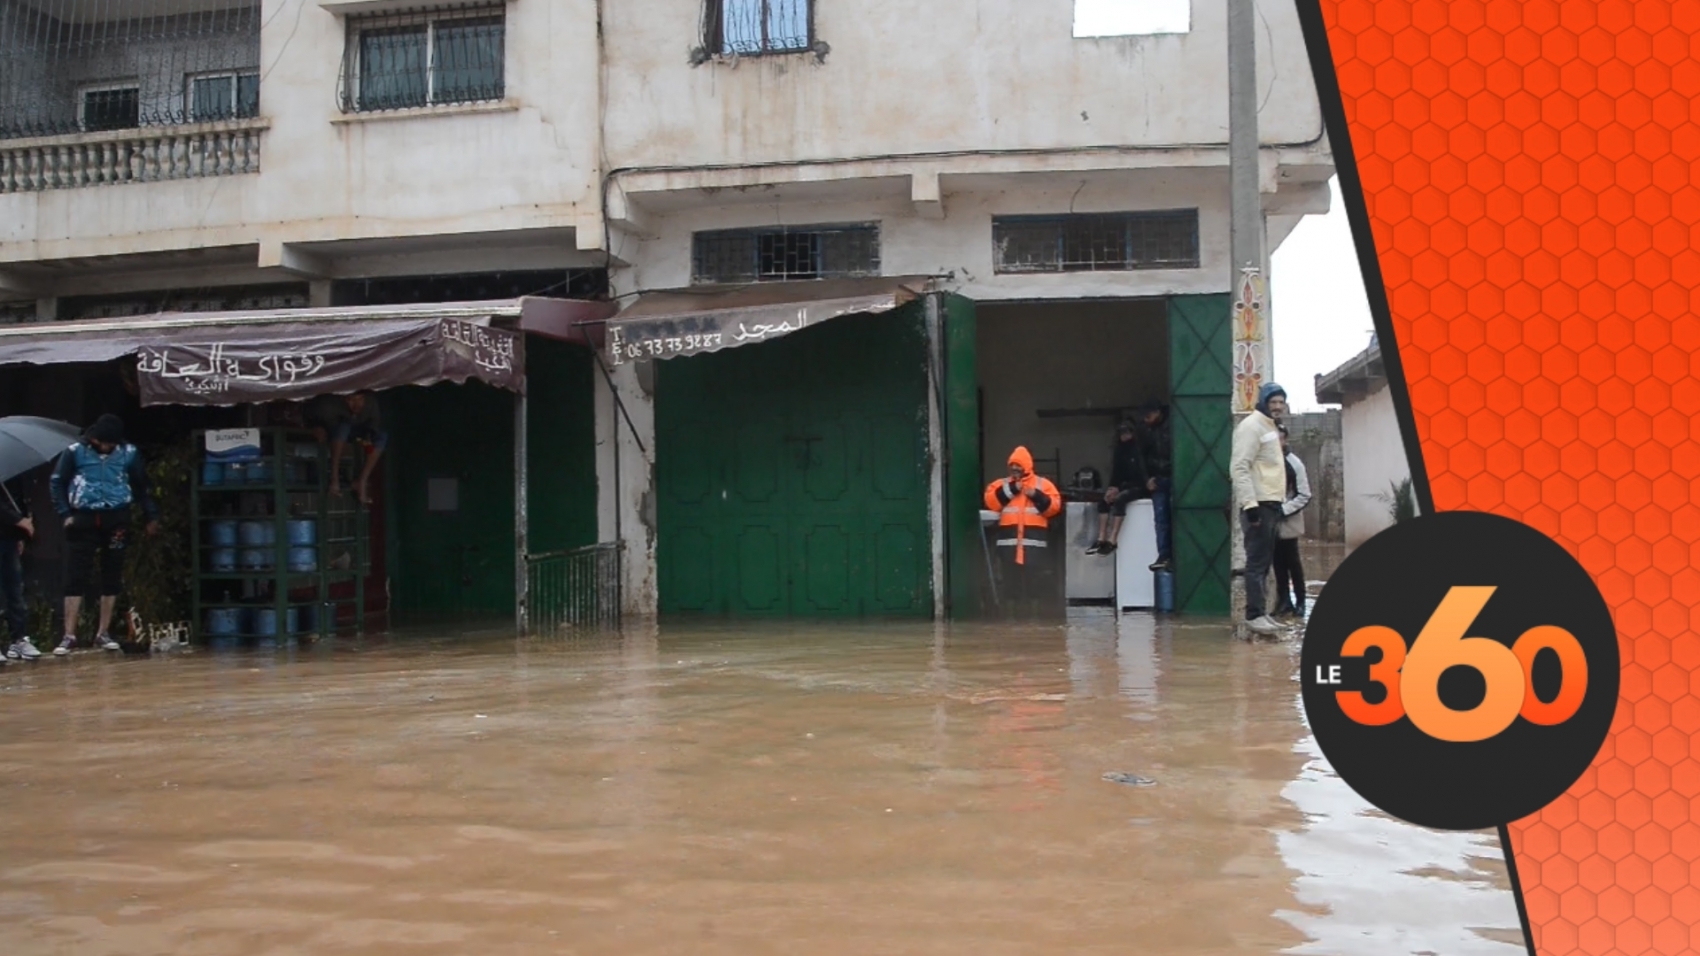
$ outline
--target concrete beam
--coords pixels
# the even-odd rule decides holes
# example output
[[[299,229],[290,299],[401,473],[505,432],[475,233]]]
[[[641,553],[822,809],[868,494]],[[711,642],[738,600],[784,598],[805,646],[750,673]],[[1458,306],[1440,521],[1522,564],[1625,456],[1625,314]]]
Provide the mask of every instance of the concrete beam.
[[[260,268],[278,268],[298,276],[310,279],[334,277],[333,263],[328,258],[305,250],[291,243],[261,241],[257,263]]]
[[[41,290],[38,284],[30,281],[14,272],[0,270],[0,292],[21,299],[36,298]]]
[[[632,203],[625,190],[617,183],[610,186],[607,202],[606,225],[608,230],[636,240],[650,241],[660,238],[660,231],[649,212]],[[599,241],[603,230],[604,219],[592,215],[582,217],[577,228],[581,231],[594,230]],[[584,240],[580,240],[580,248],[585,249]]]
[[[913,173],[911,177],[911,201],[918,216],[923,219],[940,220],[946,218],[939,172],[935,169]]]
[[[599,217],[583,216],[575,224],[574,231],[575,249],[580,252],[606,252],[607,240],[603,223]]]
[[[1273,150],[1259,150],[1258,157],[1258,184],[1260,194],[1267,196],[1275,194],[1280,188],[1281,180],[1281,169],[1280,158]]]
[[[1269,215],[1326,215],[1332,207],[1332,193],[1328,184],[1324,183],[1286,184],[1271,198],[1266,199],[1265,208]]]

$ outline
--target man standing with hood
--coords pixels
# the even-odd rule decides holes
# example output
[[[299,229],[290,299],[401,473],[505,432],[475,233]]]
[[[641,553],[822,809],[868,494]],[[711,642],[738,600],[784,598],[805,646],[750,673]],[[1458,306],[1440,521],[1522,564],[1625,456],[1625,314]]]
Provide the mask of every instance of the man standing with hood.
[[[139,450],[125,441],[123,421],[107,413],[87,429],[83,438],[60,455],[50,480],[51,502],[66,526],[66,575],[64,593],[65,635],[53,654],[67,656],[76,643],[75,631],[83,600],[98,560],[100,593],[96,646],[112,652],[120,648],[110,635],[111,621],[121,589],[132,506],[139,503],[148,519],[147,534],[158,532],[158,509],[150,492],[147,474]]]
[[[1269,635],[1281,633],[1281,626],[1267,614],[1267,587],[1287,488],[1286,468],[1277,421],[1286,414],[1286,392],[1273,382],[1261,387],[1256,408],[1233,429],[1230,475],[1245,542],[1246,627],[1254,633]]]
[[[1147,481],[1147,487],[1152,499],[1158,558],[1150,567],[1153,572],[1173,569],[1172,500],[1172,447],[1168,405],[1152,401],[1141,410],[1142,431],[1140,441]]]
[[[997,543],[1006,594],[1016,607],[1031,613],[1046,609],[1059,594],[1056,586],[1054,561],[1049,552],[1048,532],[1049,520],[1061,512],[1064,503],[1061,494],[1050,480],[1033,473],[1033,457],[1025,447],[1017,447],[1008,459],[1009,471],[1007,478],[992,482],[987,488],[984,497],[986,509],[999,512],[999,535]]]

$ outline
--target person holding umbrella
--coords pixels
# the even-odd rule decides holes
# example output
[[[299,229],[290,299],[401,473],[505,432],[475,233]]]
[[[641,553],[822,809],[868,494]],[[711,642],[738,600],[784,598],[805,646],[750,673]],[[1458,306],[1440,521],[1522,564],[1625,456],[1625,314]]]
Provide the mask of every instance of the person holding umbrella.
[[[146,471],[139,450],[124,441],[124,424],[117,416],[104,414],[59,459],[49,483],[55,510],[64,519],[66,531],[67,569],[64,595],[65,635],[53,654],[67,656],[76,644],[75,631],[85,593],[98,556],[101,586],[96,646],[112,652],[121,648],[109,632],[120,591],[132,506],[139,503],[149,520],[145,532],[151,536],[159,531],[158,508],[151,495]]]
[[[21,558],[27,542],[34,538],[35,531],[28,500],[11,482],[0,484],[4,494],[0,499],[0,600],[3,604],[4,617],[9,629],[9,640],[0,656],[0,665],[12,659],[35,659],[41,655],[28,636],[28,609],[24,599],[22,562]]]
[[[35,539],[35,530],[28,501],[17,479],[26,473],[46,465],[61,455],[69,444],[78,438],[78,429],[68,423],[30,416],[0,417],[0,597],[3,601],[10,640],[1,659],[33,660],[42,656],[27,634],[27,606],[23,600],[21,555],[26,544]]]

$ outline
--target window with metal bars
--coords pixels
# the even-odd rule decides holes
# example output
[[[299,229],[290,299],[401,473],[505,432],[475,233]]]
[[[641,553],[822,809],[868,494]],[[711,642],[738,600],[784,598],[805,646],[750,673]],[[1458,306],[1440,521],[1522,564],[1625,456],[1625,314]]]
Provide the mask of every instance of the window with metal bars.
[[[81,90],[80,127],[83,131],[96,132],[138,128],[141,124],[140,109],[140,89],[138,85],[123,85],[90,87]]]
[[[502,6],[480,5],[396,15],[350,18],[343,70],[341,104],[344,112],[376,112],[439,105],[500,100],[505,96],[505,10]]]
[[[131,0],[0,0],[0,138],[43,136],[189,124],[212,118],[239,118],[257,114],[261,0],[219,0],[215,3],[141,3]],[[223,96],[212,82],[197,91],[198,78],[247,77],[224,80]],[[229,106],[197,106],[197,93],[206,100]]]
[[[1044,273],[1199,268],[1199,217],[1196,209],[1121,213],[993,217],[995,268],[996,273]]]
[[[259,74],[255,72],[206,75],[190,77],[188,81],[188,96],[191,117],[196,123],[235,118],[250,118],[259,115]]]
[[[813,0],[707,0],[705,42],[710,52],[716,55],[743,56],[807,51],[814,47]]]
[[[758,228],[698,232],[693,235],[693,284],[745,283],[880,275],[879,228],[877,224]]]

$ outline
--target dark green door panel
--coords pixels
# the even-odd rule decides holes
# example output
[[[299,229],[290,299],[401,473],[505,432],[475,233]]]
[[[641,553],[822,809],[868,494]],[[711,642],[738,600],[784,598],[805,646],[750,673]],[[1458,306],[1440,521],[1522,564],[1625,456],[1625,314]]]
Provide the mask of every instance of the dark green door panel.
[[[534,554],[592,545],[598,540],[597,485],[595,446],[595,363],[589,349],[554,340],[528,335],[524,346],[528,397],[527,422],[529,549]],[[500,429],[502,424],[495,421],[490,427]],[[510,409],[507,428],[512,430]]]
[[[382,410],[391,435],[388,472],[392,481],[393,589],[397,617],[451,614],[511,616],[514,605],[514,395],[474,381],[465,384],[391,390],[382,396]],[[593,358],[585,348],[528,336],[525,347],[528,399],[529,550],[536,553],[594,544],[597,531]],[[453,478],[457,483],[457,507],[451,511],[431,511],[427,485],[432,478]]]
[[[977,328],[975,302],[957,295],[944,295],[942,306],[944,435],[946,450],[946,533],[951,617],[968,617],[979,611],[982,584],[986,576],[979,512],[985,479],[981,473],[979,388],[976,357]]]
[[[444,384],[428,388],[408,387],[384,393],[381,406],[389,432],[397,548],[393,556],[394,604],[398,619],[426,615],[510,615],[514,609],[514,578],[513,395],[473,381],[463,385]],[[427,492],[431,479],[453,479],[457,498],[454,510],[431,511]]]
[[[818,617],[931,614],[924,335],[918,306],[881,315],[848,317],[768,343],[657,363],[656,414],[658,493],[657,559],[662,613]]]
[[[1171,423],[1174,459],[1173,520],[1177,611],[1204,614],[1226,614],[1230,608],[1231,559],[1228,515],[1230,492],[1228,469],[1232,423],[1230,410],[1232,347],[1228,295],[1172,296],[1168,301],[1171,391]]]

